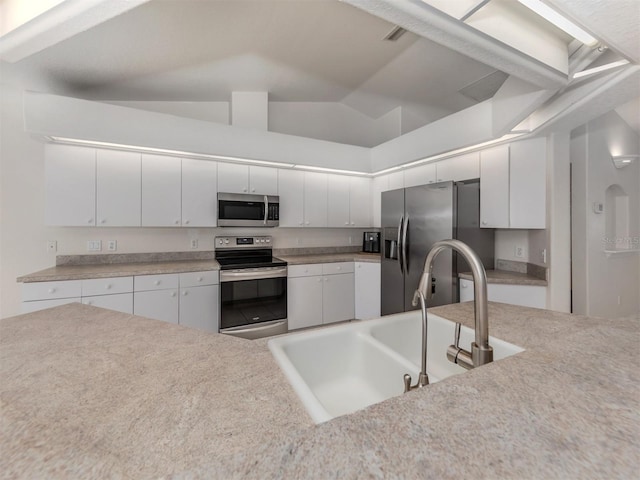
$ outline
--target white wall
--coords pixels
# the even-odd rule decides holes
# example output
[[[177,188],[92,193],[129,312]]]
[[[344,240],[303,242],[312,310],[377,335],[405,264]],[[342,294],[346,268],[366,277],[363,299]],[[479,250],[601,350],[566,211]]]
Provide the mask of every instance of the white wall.
[[[640,240],[640,162],[622,169],[615,169],[611,161],[611,155],[617,153],[640,154],[640,137],[614,112],[610,112],[573,131],[571,135],[572,191],[572,256],[573,308],[575,313],[612,317],[629,315],[640,312],[640,253],[625,253],[608,256],[603,250],[611,247],[606,238],[606,214],[595,214],[592,208],[594,202],[605,204],[605,191],[611,185],[617,184],[629,195],[630,215],[629,241],[638,249]]]

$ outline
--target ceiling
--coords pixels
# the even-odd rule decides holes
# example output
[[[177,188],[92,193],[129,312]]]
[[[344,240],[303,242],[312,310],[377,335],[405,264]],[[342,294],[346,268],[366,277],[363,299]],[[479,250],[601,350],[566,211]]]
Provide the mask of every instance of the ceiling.
[[[376,120],[399,106],[418,114],[424,124],[474,105],[494,93],[506,77],[492,62],[480,61],[408,31],[395,42],[382,40],[396,25],[348,4],[359,4],[358,0],[202,0],[137,0],[140,5],[16,62],[15,67],[46,79],[63,94],[91,100],[114,101],[229,102],[233,91],[268,91],[270,102],[337,102]],[[604,8],[600,0],[549,0],[551,4],[615,45],[632,60],[640,48],[634,14],[640,12],[638,0],[615,0],[622,8]],[[478,0],[422,0],[427,4],[459,8],[461,13],[473,5],[487,5],[522,15],[545,35],[554,37],[561,46],[569,45],[571,38],[509,0],[482,2]],[[595,21],[597,12],[607,11],[606,22]],[[483,14],[480,10],[469,19],[481,24]],[[421,4],[416,0],[401,0],[410,3]]]

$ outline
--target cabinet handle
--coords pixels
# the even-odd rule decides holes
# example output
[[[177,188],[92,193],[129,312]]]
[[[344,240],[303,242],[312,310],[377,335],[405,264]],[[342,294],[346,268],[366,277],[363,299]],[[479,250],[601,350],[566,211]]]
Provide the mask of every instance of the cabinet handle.
[[[255,192],[255,188],[252,188],[251,191],[254,192]]]
[[[112,285],[111,284],[107,284],[105,287],[106,290],[111,289]]]
[[[339,266],[338,265],[337,270],[341,270],[341,267]]]
[[[186,296],[188,293],[188,291],[183,291],[182,295],[183,293],[183,296]]]
[[[482,221],[482,225],[487,225],[487,221]]]
[[[158,286],[159,284],[160,286],[161,281],[159,280],[155,280],[154,283],[154,285]]]
[[[203,281],[203,277],[198,277],[197,280],[198,282],[202,282]]]
[[[461,286],[463,288],[468,288],[468,285],[466,283],[462,283]]]
[[[94,223],[93,222],[93,218],[89,218],[91,219],[88,219],[87,223],[90,224]]]
[[[175,220],[174,224],[177,225],[181,224],[180,223],[180,221],[179,220]]]
[[[355,222],[351,222],[351,225],[354,226],[355,224]]]
[[[103,224],[107,223],[106,222],[106,219],[101,219],[100,223]]]
[[[176,295],[177,295],[175,291],[171,293],[171,297],[176,297]]]
[[[349,224],[348,220],[346,223],[345,221],[345,225],[349,225]]]
[[[245,187],[243,187],[242,191],[245,192],[247,192],[247,188]]]
[[[311,222],[307,221],[305,223],[306,225],[310,225],[308,224]]]
[[[303,225],[303,222],[301,221],[300,220],[299,225]]]
[[[91,301],[87,301],[87,305],[93,305],[93,301],[89,300]]]
[[[52,294],[53,293],[56,291],[56,288],[50,288],[48,291],[48,293]]]
[[[189,220],[185,220],[184,223],[186,225],[187,225],[191,222]]]

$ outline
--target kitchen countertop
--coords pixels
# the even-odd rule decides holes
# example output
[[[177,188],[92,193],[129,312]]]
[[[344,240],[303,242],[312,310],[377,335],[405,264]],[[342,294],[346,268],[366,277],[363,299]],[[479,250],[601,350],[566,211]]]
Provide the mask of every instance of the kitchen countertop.
[[[359,262],[380,263],[380,253],[372,253],[356,252],[354,253],[334,253],[318,254],[296,255],[279,255],[277,256],[291,265],[345,262]]]
[[[99,478],[110,476],[145,478],[167,475],[176,478],[470,478],[634,478],[640,466],[640,357],[638,350],[640,315],[625,319],[591,318],[490,302],[490,334],[526,348],[524,352],[319,425],[314,426],[267,349],[267,339],[247,341],[86,306],[71,304],[0,321],[0,393],[3,433],[0,438],[0,477]],[[472,326],[473,303],[435,307],[432,312]]]
[[[126,263],[74,265],[59,265],[16,278],[18,282],[28,283],[33,282],[54,281],[88,279],[143,275],[181,273],[199,271],[219,270],[219,263],[214,260],[188,260],[182,261]]]
[[[499,270],[486,270],[487,282],[491,284],[525,285],[542,286],[547,286],[548,284],[546,280],[524,273]],[[471,272],[464,272],[457,275],[462,279],[473,281],[473,278]]]

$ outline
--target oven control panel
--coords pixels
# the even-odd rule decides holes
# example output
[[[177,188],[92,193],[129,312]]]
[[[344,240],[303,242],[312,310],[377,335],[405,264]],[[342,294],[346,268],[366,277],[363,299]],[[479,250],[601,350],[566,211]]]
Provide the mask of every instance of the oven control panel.
[[[272,248],[272,236],[241,237],[235,236],[226,236],[224,237],[215,237],[214,241],[216,249],[229,249],[252,248]]]

